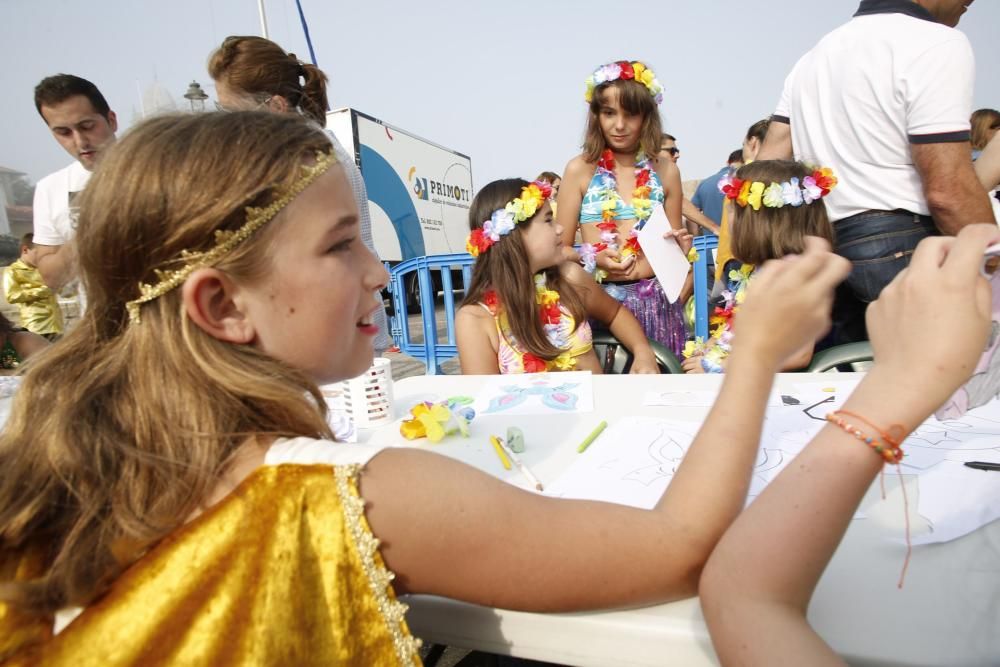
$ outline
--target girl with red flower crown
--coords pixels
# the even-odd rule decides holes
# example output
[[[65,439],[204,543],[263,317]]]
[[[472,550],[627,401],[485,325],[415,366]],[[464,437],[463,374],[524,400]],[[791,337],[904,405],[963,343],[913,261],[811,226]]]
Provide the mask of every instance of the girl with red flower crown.
[[[662,206],[685,252],[690,248],[690,238],[682,229],[681,209],[683,196],[679,171],[672,161],[658,158],[662,133],[657,105],[662,99],[662,88],[650,69],[639,61],[618,61],[601,66],[587,79],[585,97],[589,111],[582,153],[568,163],[558,197],[558,221],[562,228],[567,257],[576,260],[576,254],[570,250],[579,224],[583,243],[580,254],[584,265],[614,298],[635,315],[647,336],[680,355],[687,336],[683,315],[683,298],[671,304],[663,292],[634,235],[643,225],[655,206]]]
[[[600,374],[601,367],[593,348],[589,317],[605,323],[616,337],[633,353],[632,373],[658,373],[658,367],[650,345],[635,317],[599,287],[580,265],[563,259],[560,227],[554,222],[550,199],[551,185],[543,181],[528,183],[518,178],[492,182],[481,190],[472,202],[467,250],[477,258],[467,295],[456,316],[456,334],[462,372],[466,374],[526,373],[550,371],[585,370]]]

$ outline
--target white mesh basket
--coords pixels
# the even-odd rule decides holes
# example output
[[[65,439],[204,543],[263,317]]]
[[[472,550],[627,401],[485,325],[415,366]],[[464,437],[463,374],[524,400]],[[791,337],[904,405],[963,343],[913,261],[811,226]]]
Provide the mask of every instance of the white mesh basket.
[[[393,384],[390,359],[379,357],[374,359],[373,366],[356,378],[342,382],[344,409],[353,420],[356,427],[362,428],[379,426],[389,423],[394,419],[393,410]]]

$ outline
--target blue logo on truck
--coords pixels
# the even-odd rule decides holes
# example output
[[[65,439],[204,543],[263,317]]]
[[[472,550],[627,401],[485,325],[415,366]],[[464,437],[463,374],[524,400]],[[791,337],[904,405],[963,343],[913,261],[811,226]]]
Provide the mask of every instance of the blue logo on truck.
[[[414,177],[416,171],[416,167],[411,167],[408,174],[408,180],[413,182],[412,188],[414,194],[417,198],[425,201],[429,199],[428,182],[426,178]]]

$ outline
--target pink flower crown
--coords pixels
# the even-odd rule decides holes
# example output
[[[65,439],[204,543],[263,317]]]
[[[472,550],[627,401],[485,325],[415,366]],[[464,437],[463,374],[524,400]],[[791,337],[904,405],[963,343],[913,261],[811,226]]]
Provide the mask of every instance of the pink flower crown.
[[[520,196],[508,203],[504,207],[493,212],[490,219],[483,222],[481,227],[473,230],[469,235],[466,242],[466,249],[473,257],[477,257],[488,249],[502,237],[510,233],[516,224],[532,218],[552,194],[552,185],[545,181],[535,181],[523,187]]]
[[[663,97],[663,88],[656,78],[652,70],[640,61],[617,61],[603,65],[596,69],[592,75],[586,79],[585,101],[589,104],[593,98],[593,93],[597,86],[620,79],[627,80],[633,80],[643,85],[647,88],[657,104],[661,104]]]
[[[811,174],[801,179],[794,177],[780,184],[772,181],[769,185],[759,181],[742,180],[731,174],[724,176],[718,183],[718,189],[730,200],[743,207],[750,206],[757,212],[762,205],[769,208],[781,208],[787,205],[795,207],[807,205],[828,195],[838,182],[830,168],[815,168]]]

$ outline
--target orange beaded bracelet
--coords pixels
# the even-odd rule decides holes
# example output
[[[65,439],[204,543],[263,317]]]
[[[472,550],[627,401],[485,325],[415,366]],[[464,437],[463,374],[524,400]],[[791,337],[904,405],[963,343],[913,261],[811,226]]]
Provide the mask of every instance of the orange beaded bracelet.
[[[889,463],[898,465],[902,460],[904,456],[901,446],[901,436],[903,428],[895,424],[889,429],[894,433],[888,433],[876,427],[868,419],[847,411],[841,410],[826,414],[826,420],[839,427],[843,430],[871,447]],[[877,432],[879,437],[872,437],[856,426],[848,422],[841,415],[846,415],[861,421],[871,427]]]

